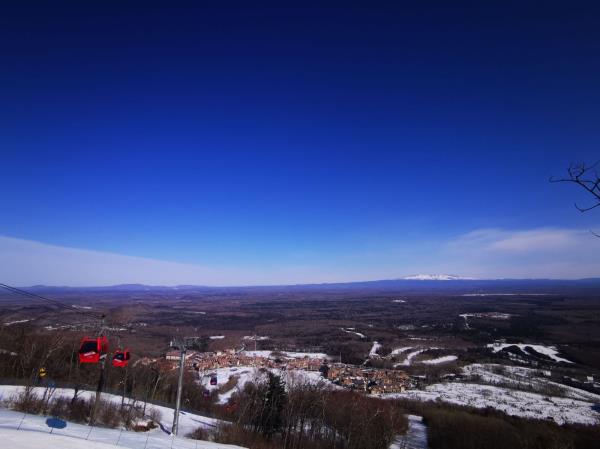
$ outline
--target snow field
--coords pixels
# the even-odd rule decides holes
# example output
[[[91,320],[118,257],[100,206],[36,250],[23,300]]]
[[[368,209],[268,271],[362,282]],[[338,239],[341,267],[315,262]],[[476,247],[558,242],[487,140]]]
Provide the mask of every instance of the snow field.
[[[600,424],[600,413],[592,410],[592,406],[600,402],[600,395],[535,377],[537,371],[528,368],[503,366],[508,375],[496,374],[498,365],[473,364],[463,367],[463,373],[467,376],[477,376],[480,382],[485,382],[490,384],[454,382],[433,384],[428,386],[423,390],[411,390],[403,393],[385,394],[383,398],[401,398],[425,401],[441,401],[453,404],[481,408],[489,407],[503,412],[509,415],[535,419],[551,419],[559,424],[572,423],[595,425]],[[493,384],[511,384],[516,387],[553,385],[564,390],[564,398],[498,386]]]
[[[397,355],[405,352],[413,348],[414,347],[411,346],[407,347],[402,347],[392,350],[391,355]]]
[[[10,326],[12,325],[25,323],[31,321],[31,319],[21,319],[23,320],[19,320],[8,322],[3,323],[4,326]]]
[[[199,427],[203,427],[207,429],[214,428],[220,421],[214,418],[207,417],[185,412],[181,412],[179,419],[179,435],[186,435],[194,431]],[[160,424],[166,429],[171,429],[174,411],[172,408],[147,403],[146,414],[149,415],[153,410],[157,410],[161,415]],[[2,385],[0,388],[0,402],[9,401],[23,391],[23,386],[10,386]],[[59,389],[57,388],[52,397],[63,397],[72,398],[74,393],[74,389]],[[121,403],[121,396],[103,393],[101,399],[119,404]],[[95,396],[95,392],[87,391],[79,391],[79,398],[89,399]],[[41,397],[44,389],[41,387],[35,387],[34,393]],[[125,404],[133,404],[133,401],[126,399]]]
[[[363,334],[355,331],[355,328],[341,328],[341,330],[347,333],[353,334],[356,335],[362,339],[367,337]]]
[[[422,362],[420,363],[432,365],[435,364],[439,364],[448,363],[457,360],[457,356],[453,355],[447,355],[449,356],[444,356],[432,359],[420,361]]]
[[[369,353],[369,357],[375,357],[378,355],[377,353],[382,346],[381,344],[376,341],[372,343],[374,344],[373,345]]]
[[[542,389],[546,386],[550,386],[562,390],[564,397],[585,401],[600,403],[600,395],[556,382],[540,377],[541,371],[524,367],[499,365],[495,364],[472,364],[464,367],[462,372],[467,376],[476,377],[481,381],[492,385],[497,384],[510,384],[517,388],[535,388]],[[498,368],[507,374],[497,374]]]
[[[270,337],[268,336],[245,336],[244,335],[243,340],[258,341],[265,341],[270,339]]]
[[[405,435],[399,435],[388,449],[428,449],[427,440],[427,432],[426,427],[423,423],[423,419],[421,416],[411,415],[407,415],[409,428],[408,429]]]
[[[535,419],[553,419],[557,424],[574,423],[597,425],[600,421],[600,414],[592,410],[592,403],[566,398],[549,397],[539,394],[526,392],[486,385],[458,383],[431,384],[423,390],[415,390],[399,393],[385,395],[386,398],[401,398],[425,401],[441,401],[459,405],[481,408],[489,407],[503,412],[509,415]]]
[[[264,376],[264,371],[260,371],[259,368],[247,366],[239,366],[237,367],[222,368],[206,371],[200,378],[198,383],[208,390],[215,390],[220,388],[228,382],[230,376],[238,377],[237,384],[231,389],[219,394],[218,404],[226,404],[234,393],[243,389],[246,383],[254,381]],[[280,370],[272,367],[268,370],[281,377],[287,386],[300,383],[307,383],[315,385],[321,383],[325,385],[332,385],[324,379],[319,372],[300,370]],[[216,374],[217,378],[217,385],[210,385],[211,374]]]
[[[293,359],[309,358],[318,359],[328,359],[330,358],[327,354],[323,353],[299,352],[281,351],[259,350],[254,351],[250,350],[246,350],[241,352],[242,354],[250,357],[254,356],[274,359],[277,358],[277,354],[281,354],[282,358]]]
[[[516,346],[526,355],[533,355],[527,351],[527,348],[531,348],[536,352],[544,355],[548,357],[556,362],[563,362],[567,363],[572,364],[573,362],[558,356],[558,351],[556,347],[552,346],[547,346],[536,344],[527,344],[521,343],[517,344],[501,343],[495,343],[491,344],[488,344],[487,347],[492,349],[493,352],[496,353],[508,347],[512,346]]]
[[[47,416],[31,415],[4,409],[0,409],[0,437],[4,443],[5,438],[12,442],[8,447],[12,449],[102,449],[116,446],[134,449],[163,449],[167,447],[175,449],[240,449],[240,446],[227,445],[210,442],[170,436],[159,428],[148,432],[137,432],[88,426],[88,425],[65,422],[66,427],[62,429],[53,429],[46,424]]]

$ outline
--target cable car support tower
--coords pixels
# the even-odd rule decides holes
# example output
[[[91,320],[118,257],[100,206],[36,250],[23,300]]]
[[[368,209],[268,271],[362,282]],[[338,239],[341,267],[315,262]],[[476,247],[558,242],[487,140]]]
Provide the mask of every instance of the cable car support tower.
[[[180,351],[179,373],[178,378],[178,386],[176,400],[176,404],[175,408],[172,429],[172,434],[176,436],[178,431],[178,427],[180,411],[182,388],[183,384],[183,380],[185,365],[185,361],[187,349],[186,343],[185,339],[178,338],[171,341],[171,347],[177,347]]]

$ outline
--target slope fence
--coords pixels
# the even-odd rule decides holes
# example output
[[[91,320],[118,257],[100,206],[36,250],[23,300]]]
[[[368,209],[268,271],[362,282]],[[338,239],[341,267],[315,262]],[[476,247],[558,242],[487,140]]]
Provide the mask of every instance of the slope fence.
[[[237,449],[237,446],[227,445],[204,441],[196,440],[180,437],[176,437],[160,429],[142,433],[118,429],[113,429],[68,422],[49,416],[34,415],[0,408],[0,428],[15,429],[20,431],[39,432],[59,435],[135,449]]]
[[[130,403],[135,401],[140,404],[145,403],[170,408],[174,408],[174,403],[147,398],[140,397],[128,394],[124,394],[125,401]],[[48,387],[48,384],[42,383],[31,385],[27,379],[6,378],[0,377],[0,385],[20,386],[25,387],[29,385],[38,388],[44,388]],[[89,392],[95,393],[95,390],[86,385],[84,385],[61,381],[52,381],[52,388],[73,389],[78,388],[80,393]],[[218,416],[208,410],[196,410],[185,407],[183,403],[179,411],[189,413],[194,413],[213,418],[218,418]],[[116,396],[123,396],[123,391],[107,388],[102,389],[103,394],[110,394]]]

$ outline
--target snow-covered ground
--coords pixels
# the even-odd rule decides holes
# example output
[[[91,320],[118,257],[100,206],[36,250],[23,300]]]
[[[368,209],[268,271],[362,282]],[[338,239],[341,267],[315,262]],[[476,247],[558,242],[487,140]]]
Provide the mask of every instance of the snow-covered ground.
[[[399,366],[410,366],[414,358],[421,353],[427,350],[428,349],[418,349],[418,350],[408,353],[406,357],[403,362],[397,363],[399,364],[394,365],[394,367]]]
[[[545,372],[529,368],[524,367],[500,365],[496,364],[473,364],[463,367],[463,372],[467,379],[494,385],[509,385],[515,388],[521,389],[541,391],[548,390],[561,391],[553,394],[563,396],[563,397],[595,403],[600,403],[600,395],[570,386],[554,382],[547,378]]]
[[[423,348],[417,349],[407,354],[406,358],[401,362],[394,365],[394,367],[409,366],[413,363],[413,359],[423,352],[430,350],[441,349],[436,347],[435,347],[432,347],[428,348]],[[443,361],[439,361],[441,362],[428,362],[431,363],[443,363]],[[407,350],[412,348],[398,348]]]
[[[218,424],[219,420],[212,418],[185,412],[181,412],[179,420],[179,435],[187,435],[195,430],[199,427],[203,427],[208,429],[213,428]],[[161,416],[160,423],[165,429],[171,430],[174,411],[172,408],[151,404],[147,404],[146,410],[146,414],[150,415],[153,410],[159,411]],[[23,390],[23,386],[0,385],[0,403],[4,402],[16,397]],[[66,389],[58,388],[53,392],[53,397],[65,397],[72,398],[74,393],[74,389]],[[101,399],[121,404],[121,396],[103,393]],[[95,392],[87,391],[79,391],[79,398],[91,399],[95,394]],[[38,396],[42,396],[44,388],[38,387],[33,390]],[[132,403],[126,399],[126,403]]]
[[[431,364],[429,365],[448,363],[457,360],[457,356],[453,355],[446,355],[448,356],[444,356],[432,359],[424,360],[420,363],[427,364]]]
[[[465,320],[465,329],[471,329],[470,324],[469,326],[468,318],[486,318],[491,319],[506,320],[510,319],[512,315],[507,313],[467,313],[458,315]]]
[[[487,385],[456,383],[443,383],[427,386],[425,390],[413,390],[402,393],[385,395],[386,398],[402,398],[426,401],[440,401],[479,408],[485,408],[490,407],[504,412],[510,415],[536,419],[552,419],[559,424],[568,423],[577,423],[593,425],[600,423],[600,414],[592,410],[593,403],[565,398],[551,397],[535,393],[531,393]]]
[[[355,331],[355,328],[342,328],[341,330],[347,333],[350,333],[356,335],[361,338],[365,338],[367,337],[363,334],[359,332]]]
[[[410,346],[408,347],[404,347],[396,348],[392,350],[391,355],[398,355],[407,351],[413,348],[414,347]]]
[[[479,318],[487,318],[492,319],[505,320],[510,319],[512,315],[507,313],[489,312],[490,313],[487,312],[483,313],[470,313],[460,314],[459,316],[465,319],[465,320],[470,317]]]
[[[242,353],[240,354],[250,357],[259,357],[270,358],[273,351],[267,350],[245,350],[240,352]]]
[[[209,339],[214,340],[218,340],[223,339],[226,337],[223,335],[217,335],[213,336],[210,336]]]
[[[487,347],[492,349],[493,352],[496,353],[506,348],[511,346],[515,346],[519,348],[525,355],[536,355],[528,351],[529,348],[540,354],[542,354],[548,357],[556,362],[563,362],[571,364],[574,362],[558,356],[558,351],[556,347],[552,346],[547,346],[536,344],[527,344],[521,343],[517,344],[501,343],[494,343],[492,344],[488,344]]]
[[[429,385],[423,390],[410,390],[403,393],[389,394],[381,396],[387,398],[401,398],[426,401],[441,401],[454,404],[482,408],[490,407],[515,416],[538,419],[552,419],[559,424],[568,423],[577,423],[594,425],[600,423],[600,414],[591,408],[600,402],[600,395],[553,382],[537,375],[542,373],[528,368],[493,365],[472,364],[463,368],[463,372],[467,379],[478,383],[452,382]],[[538,388],[540,392],[545,385],[555,389],[555,393],[559,391],[561,397],[521,390]]]
[[[10,326],[12,325],[25,323],[31,321],[31,319],[23,319],[21,320],[17,320],[3,323],[4,326]]]
[[[9,351],[10,350],[0,349],[0,354],[6,354],[4,355],[14,356],[19,355],[15,352]]]
[[[300,352],[292,352],[286,351],[281,353],[285,355],[285,356],[289,358],[293,358],[297,359],[302,358],[325,359],[328,359],[329,357],[327,354],[323,353]]]
[[[241,352],[242,354],[250,357],[254,356],[258,357],[271,358],[273,359],[283,357],[289,359],[300,359],[304,358],[321,359],[326,359],[330,358],[327,354],[323,353],[301,352],[280,351],[260,350],[253,351],[251,350],[246,350]]]
[[[414,363],[414,358],[420,354],[428,350],[432,349],[440,349],[435,347],[427,348],[415,348],[411,346],[406,347],[402,347],[396,348],[390,353],[390,356],[397,356],[413,349],[416,349],[408,354],[403,361],[394,365],[396,367],[409,366]],[[430,365],[448,363],[457,360],[457,356],[453,355],[447,355],[431,359],[425,360],[420,361],[419,363],[428,364]]]
[[[378,355],[377,353],[382,346],[381,344],[376,341],[372,343],[374,344],[373,345],[369,353],[369,357],[375,357]]]
[[[0,428],[0,439],[5,447],[13,449],[38,449],[42,448],[47,449],[108,449],[115,448],[115,445],[91,441],[87,441],[83,439],[60,435],[50,435],[36,431],[30,431]]]
[[[0,439],[3,447],[14,449],[105,449],[112,447],[121,447],[135,449],[163,449],[168,447],[175,449],[240,449],[239,446],[227,445],[172,436],[159,428],[146,432],[136,432],[119,429],[114,429],[95,427],[63,421],[65,427],[61,429],[50,427],[47,420],[52,417],[26,414],[0,408]]]
[[[427,430],[424,424],[421,416],[411,415],[407,415],[409,428],[408,429],[405,435],[399,435],[389,448],[390,449],[428,449],[427,440]]]
[[[460,317],[462,317],[464,319],[465,323],[465,329],[471,329],[471,328],[468,321],[469,314],[461,314]]]
[[[246,383],[254,381],[264,375],[264,371],[261,371],[259,368],[247,366],[223,368],[206,371],[199,381],[202,386],[209,390],[217,390],[227,383],[230,377],[237,377],[237,384],[232,388],[219,394],[218,403],[222,404],[226,404],[234,393],[243,389]],[[296,370],[281,370],[273,368],[270,371],[282,377],[282,379],[287,385],[291,385],[301,383],[317,384],[322,383],[326,385],[332,385],[322,377],[321,373],[316,371]],[[217,378],[217,385],[210,385],[210,380],[215,374]]]
[[[254,335],[256,336],[245,336],[244,335],[243,340],[258,341],[265,341],[270,339],[270,337],[268,336],[258,336]]]
[[[218,403],[223,404],[227,403],[233,393],[243,388],[246,383],[253,380],[256,376],[258,371],[255,367],[245,367],[237,367],[221,368],[207,371],[204,376],[201,376],[199,382],[203,387],[209,390],[216,390],[220,388],[228,382],[229,378],[233,376],[237,378],[237,384],[229,390],[219,395]],[[214,374],[217,378],[217,385],[210,385],[210,381]]]

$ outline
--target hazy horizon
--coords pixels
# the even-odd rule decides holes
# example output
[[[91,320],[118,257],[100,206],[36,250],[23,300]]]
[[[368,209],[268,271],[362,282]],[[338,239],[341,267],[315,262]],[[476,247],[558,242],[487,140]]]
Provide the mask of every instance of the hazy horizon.
[[[541,228],[527,231],[505,231],[496,229],[478,230],[448,240],[428,242],[427,252],[414,245],[408,253],[406,246],[398,247],[395,254],[383,247],[378,251],[358,252],[348,257],[350,263],[346,267],[337,265],[324,255],[320,257],[320,265],[243,266],[188,263],[46,244],[39,242],[0,236],[0,277],[4,282],[14,285],[107,286],[123,284],[136,284],[174,286],[183,285],[228,286],[282,285],[320,283],[355,282],[374,280],[395,279],[418,274],[447,274],[476,279],[581,279],[595,277],[600,273],[600,260],[593,244],[595,237],[586,230]],[[387,260],[389,265],[385,269],[369,267],[369,262]]]

